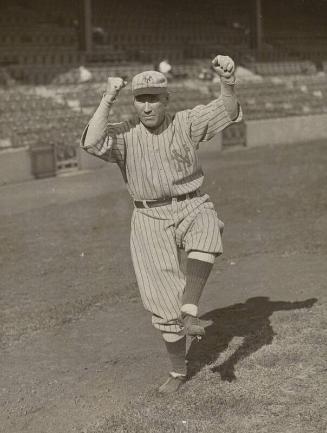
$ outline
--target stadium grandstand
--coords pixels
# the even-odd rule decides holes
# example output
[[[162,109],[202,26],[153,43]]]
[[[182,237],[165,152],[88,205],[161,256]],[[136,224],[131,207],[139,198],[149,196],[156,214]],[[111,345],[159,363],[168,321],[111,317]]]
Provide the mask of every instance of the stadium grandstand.
[[[161,60],[168,59],[173,67],[170,82],[172,111],[188,108],[208,101],[219,93],[219,86],[213,79],[210,68],[210,59],[218,53],[229,54],[237,62],[238,92],[245,116],[245,123],[261,119],[272,119],[296,116],[312,116],[327,113],[327,1],[292,0],[271,2],[259,0],[207,0],[200,2],[196,0],[163,1],[159,0],[56,0],[49,2],[38,0],[1,1],[0,30],[0,162],[6,151],[17,148],[27,150],[33,155],[34,149],[49,148],[55,157],[55,167],[43,175],[81,168],[78,145],[81,132],[99,102],[108,75],[118,75],[130,80],[133,75],[143,70],[156,68]],[[130,88],[126,87],[113,111],[113,119],[118,121],[134,117]],[[225,132],[223,145],[246,144],[244,124]]]

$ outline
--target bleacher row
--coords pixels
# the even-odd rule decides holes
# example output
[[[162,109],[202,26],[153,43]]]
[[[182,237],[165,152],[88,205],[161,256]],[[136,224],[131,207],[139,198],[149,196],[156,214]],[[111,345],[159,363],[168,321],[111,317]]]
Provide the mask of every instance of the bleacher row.
[[[22,147],[26,146],[31,147],[42,144],[52,144],[57,145],[61,144],[74,145],[78,145],[80,134],[87,120],[87,116],[81,112],[77,113],[71,109],[66,101],[60,103],[49,97],[44,97],[39,95],[29,87],[20,87],[18,90],[0,91],[0,144],[2,139],[10,139],[11,147]]]
[[[257,74],[262,75],[287,75],[308,74],[312,74],[316,72],[316,68],[315,64],[309,61],[290,61],[286,62],[254,62],[251,69]]]
[[[70,48],[64,49],[66,48],[55,49],[52,47],[48,47],[47,49],[34,47],[36,48],[22,49],[18,49],[14,52],[11,50],[1,49],[0,62],[5,65],[42,65],[46,66],[51,65],[57,66],[66,65],[79,65],[84,63],[85,59],[85,53]]]
[[[44,84],[49,83],[53,80],[59,75],[63,73],[69,69],[68,65],[66,66],[51,66],[29,65],[24,66],[22,65],[13,65],[6,68],[6,69],[13,78],[19,82],[28,83],[35,85],[40,85]]]
[[[107,35],[106,40],[107,44],[116,44],[124,46],[128,44],[134,48],[135,46],[138,48],[145,46],[148,44],[160,44],[164,45],[168,43],[169,45],[191,43],[195,42],[200,43],[214,42],[218,44],[225,43],[233,45],[245,44],[244,37],[240,32],[227,28],[222,28],[218,33],[214,25],[208,25],[204,28],[198,26],[192,29],[192,33],[187,29],[178,32],[171,26],[165,26],[164,29],[148,27],[149,28],[142,27],[141,33],[138,25],[134,29],[129,27],[129,33],[124,32],[120,29],[116,32],[112,32]]]
[[[17,5],[12,5],[8,4],[6,5],[2,5],[2,8],[0,18],[0,28],[25,27],[30,25],[34,25],[35,23],[40,21],[40,14],[35,12],[31,10],[26,11],[25,9]]]
[[[62,26],[55,22],[55,16],[66,12],[58,10],[52,5],[36,1],[32,3],[27,3],[23,6],[8,6],[2,9],[0,19],[0,66],[8,67],[8,71],[14,79],[36,84],[49,82],[55,76],[48,67],[53,65],[56,72],[61,71],[62,67],[83,65],[85,59],[85,53],[81,53],[78,49],[78,37],[76,29],[71,25]],[[44,71],[40,71],[40,65],[44,66]],[[35,70],[31,70],[32,65]]]
[[[327,36],[325,24],[319,24],[319,20],[317,16],[314,21],[315,22],[306,21],[305,26],[302,22],[304,16],[300,16],[292,23],[291,17],[288,17],[288,28],[279,27],[278,30],[274,24],[265,29],[265,36],[266,42],[287,52],[291,55],[295,55],[300,59],[307,59],[316,63],[327,59]]]
[[[93,18],[96,25],[104,30],[103,38],[103,44],[111,46],[115,50],[125,52],[129,60],[158,61],[167,58],[172,61],[181,61],[187,58],[202,58],[208,56],[208,46],[214,47],[213,52],[220,46],[241,46],[245,47],[249,45],[248,38],[242,29],[234,28],[228,21],[228,16],[232,22],[231,13],[228,7],[223,7],[224,1],[217,0],[214,7],[196,3],[183,1],[177,2],[154,2],[144,0],[134,5],[131,15],[129,3],[117,1],[106,2],[100,1],[93,11]],[[226,22],[222,22],[222,12],[224,15]],[[219,8],[219,13],[213,11]],[[205,11],[206,7],[212,12]]]
[[[17,26],[24,27],[36,24],[34,23],[43,24],[54,23],[62,27],[67,27],[73,20],[76,14],[76,5],[74,5],[74,1],[58,0],[51,2],[40,0],[25,0],[15,1],[11,0],[2,2],[2,6],[0,18],[0,28]]]
[[[77,46],[77,38],[76,31],[69,28],[65,29],[56,28],[49,25],[35,25],[35,26],[28,28],[14,27],[7,29],[5,27],[1,27],[0,32],[0,48],[26,45],[49,46]]]
[[[12,147],[30,146],[53,143],[57,146],[78,146],[80,135],[85,125],[97,106],[105,87],[105,83],[96,83],[61,85],[48,85],[46,95],[40,95],[35,88],[28,86],[23,86],[10,90],[0,90],[0,148],[2,143],[10,143]],[[238,88],[238,94],[246,120],[302,115],[327,113],[327,83],[326,76],[312,75],[314,76],[302,76],[289,77],[279,80],[267,78],[261,81],[252,82],[240,81]],[[219,95],[220,91],[218,84],[197,81],[196,85],[191,85],[190,81],[171,83],[170,112],[174,112],[209,102],[213,98]],[[132,96],[129,85],[121,94],[119,99],[113,108],[111,119],[115,121],[127,120],[133,118],[135,114],[132,103]]]
[[[319,114],[327,112],[327,81],[325,76],[293,76],[288,79],[284,79],[263,81],[261,85],[251,86],[240,86],[239,91],[239,97],[244,109],[246,116],[249,120],[277,117],[298,116],[310,114]]]

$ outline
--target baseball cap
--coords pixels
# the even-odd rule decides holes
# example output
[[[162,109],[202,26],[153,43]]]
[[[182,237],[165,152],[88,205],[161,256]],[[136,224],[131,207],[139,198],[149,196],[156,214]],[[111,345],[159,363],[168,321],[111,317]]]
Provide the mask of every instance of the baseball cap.
[[[167,80],[165,76],[161,73],[157,71],[145,71],[138,74],[133,77],[132,82],[132,92],[134,96],[145,94],[159,94],[167,92]]]

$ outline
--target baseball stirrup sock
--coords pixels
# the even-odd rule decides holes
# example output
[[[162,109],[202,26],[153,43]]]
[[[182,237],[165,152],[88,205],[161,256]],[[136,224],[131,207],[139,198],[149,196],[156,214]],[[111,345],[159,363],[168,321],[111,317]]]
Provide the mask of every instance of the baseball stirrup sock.
[[[185,337],[175,342],[168,342],[164,340],[169,357],[171,364],[171,372],[178,376],[181,375],[186,375],[186,365],[185,361],[186,349],[186,338]]]
[[[212,269],[213,264],[208,262],[199,260],[193,259],[188,258],[186,268],[186,284],[182,300],[183,306],[188,308],[182,308],[182,312],[184,312],[196,316],[197,314],[197,309],[191,307],[192,305],[197,307],[204,287],[206,283]]]

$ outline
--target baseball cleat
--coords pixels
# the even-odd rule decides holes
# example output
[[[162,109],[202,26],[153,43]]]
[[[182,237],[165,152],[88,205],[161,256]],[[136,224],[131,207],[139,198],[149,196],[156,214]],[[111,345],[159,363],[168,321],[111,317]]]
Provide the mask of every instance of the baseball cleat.
[[[199,340],[205,335],[205,330],[199,318],[187,314],[183,314],[182,317],[182,322],[184,330],[184,334],[188,336],[195,337]]]
[[[163,384],[159,387],[158,392],[162,394],[167,394],[176,392],[186,381],[186,376],[180,376],[174,377],[170,374],[169,377],[164,384]]]

